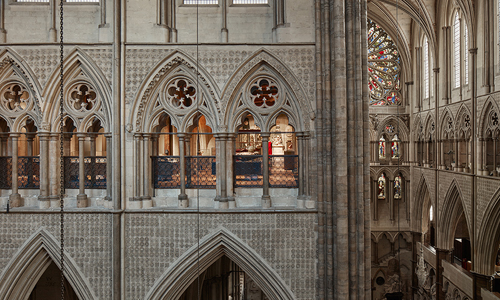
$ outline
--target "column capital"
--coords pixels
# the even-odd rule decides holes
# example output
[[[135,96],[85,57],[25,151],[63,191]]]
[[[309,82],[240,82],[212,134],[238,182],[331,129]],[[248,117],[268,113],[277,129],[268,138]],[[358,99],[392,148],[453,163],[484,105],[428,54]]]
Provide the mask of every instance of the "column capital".
[[[142,133],[134,133],[134,135],[133,135],[135,139],[137,139],[141,137],[142,137]]]
[[[142,135],[144,139],[149,139],[152,135],[153,134],[147,133],[143,133]]]
[[[178,133],[177,136],[179,139],[179,141],[183,140],[190,137],[187,137],[187,134],[183,133]]]
[[[270,133],[261,133],[261,136],[264,141],[264,139],[268,140],[270,136]]]
[[[436,67],[438,68],[433,68],[433,72],[435,73],[439,73],[440,72],[440,68]]]
[[[478,48],[471,48],[470,50],[469,48],[469,53],[474,55],[478,53],[477,52]]]
[[[112,138],[113,137],[112,133],[108,132],[109,133],[105,133],[104,136],[106,138]]]
[[[17,132],[11,132],[10,135],[11,138],[16,138],[16,139],[20,137],[21,133]]]
[[[39,132],[38,135],[41,141],[42,140],[47,140],[52,137],[52,134],[48,132]]]
[[[88,136],[86,133],[77,133],[76,136],[77,136],[79,140],[83,140],[84,139]]]

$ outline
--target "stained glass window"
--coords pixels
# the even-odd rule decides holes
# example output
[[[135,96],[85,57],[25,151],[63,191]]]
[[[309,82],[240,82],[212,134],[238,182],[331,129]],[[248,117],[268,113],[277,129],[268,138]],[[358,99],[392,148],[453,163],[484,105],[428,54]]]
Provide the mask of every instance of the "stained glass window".
[[[392,158],[399,158],[400,155],[399,150],[399,140],[397,134],[396,134],[392,140],[391,150],[391,154]]]
[[[381,137],[379,141],[379,158],[383,159],[384,157],[385,159],[385,141],[384,137]]]
[[[385,199],[385,194],[386,178],[384,173],[382,173],[378,179],[378,199]]]
[[[402,180],[401,176],[396,176],[394,180],[394,199],[401,199],[401,186]]]
[[[400,105],[400,57],[399,52],[391,37],[378,25],[372,21],[368,19],[368,66],[370,95],[370,105],[378,106],[389,105]]]

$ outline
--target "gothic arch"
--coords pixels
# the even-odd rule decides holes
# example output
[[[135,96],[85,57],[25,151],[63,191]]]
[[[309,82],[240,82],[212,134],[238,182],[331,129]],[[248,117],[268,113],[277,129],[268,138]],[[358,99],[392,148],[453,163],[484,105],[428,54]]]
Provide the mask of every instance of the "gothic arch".
[[[149,126],[145,128],[145,132],[153,132],[153,131],[157,125],[158,126],[160,121],[160,117],[164,114],[168,116],[170,118],[172,125],[177,129],[181,128],[180,127],[180,123],[179,125],[177,118],[172,118],[171,114],[165,109],[163,108],[159,108],[155,110],[154,110],[150,118],[151,122],[149,122]]]
[[[27,64],[16,51],[8,47],[0,51],[0,69],[2,82],[15,80],[23,84],[29,93],[31,98],[33,99],[34,105],[23,113],[29,113],[37,124],[40,123],[42,114],[41,109],[41,104],[43,100],[42,93],[41,94],[42,89],[40,83],[39,83],[35,74]],[[17,116],[11,116],[7,118],[13,119],[18,117]],[[10,131],[15,131],[12,127]],[[16,122],[15,120],[11,122]]]
[[[468,231],[472,232],[470,225],[470,217],[464,209],[463,194],[457,181],[454,179],[449,187],[442,205],[438,220],[437,229],[440,234],[438,235],[439,239],[437,242],[438,247],[445,249],[453,249],[453,240],[456,227],[462,213],[464,213],[466,219]]]
[[[32,290],[40,278],[52,261],[60,268],[60,247],[58,242],[53,235],[43,228],[41,228],[25,241],[25,242],[18,250],[0,275],[0,299],[9,300],[23,300],[28,298]],[[73,259],[65,252],[64,260],[65,262],[65,276],[77,295],[82,300],[93,300],[97,298],[91,288],[89,282],[85,277]]]
[[[433,135],[434,137],[434,141],[436,138],[436,126],[434,114],[430,113],[429,113],[426,118],[424,125],[424,129],[423,134],[424,139],[427,139]]]
[[[265,262],[263,258],[234,234],[224,227],[220,227],[213,232],[207,235],[201,239],[199,245],[194,245],[173,263],[155,282],[153,286],[145,296],[145,300],[161,300],[165,299],[174,300],[178,299],[189,286],[198,277],[198,265],[202,271],[207,268],[214,262],[222,256],[225,255],[238,265],[244,272],[248,274],[269,298],[273,300],[291,300],[296,298],[291,290],[274,270]]]
[[[405,141],[409,141],[409,131],[406,125],[402,120],[397,117],[393,115],[391,115],[382,120],[376,130],[377,130],[377,140],[380,138],[383,133],[384,129],[385,131],[386,126],[390,125],[391,123],[397,125],[396,129],[395,134],[396,132],[399,136],[400,140]]]
[[[179,75],[188,77],[195,82],[197,81],[197,74],[199,79],[199,90],[203,92],[203,99],[198,99],[200,102],[199,109],[205,109],[205,114],[214,116],[213,120],[214,125],[221,123],[221,111],[222,107],[219,98],[220,92],[216,83],[207,71],[192,58],[187,54],[179,50],[177,50],[167,56],[151,70],[139,87],[133,103],[131,103],[131,109],[129,119],[134,131],[139,132],[146,132],[146,128],[150,127],[152,119],[147,117],[155,110],[159,89],[168,81]],[[186,120],[177,120],[176,123],[181,124]],[[173,74],[177,70],[181,70],[180,74]],[[212,130],[218,130],[215,125]]]
[[[475,271],[481,274],[494,274],[495,258],[498,250],[498,246],[500,243],[500,187],[490,200],[485,210],[485,214],[479,227],[477,241],[478,244],[477,249],[479,249],[474,265]]]
[[[110,131],[111,123],[113,119],[111,113],[111,97],[112,95],[111,88],[104,74],[93,60],[80,47],[76,47],[65,57],[63,65],[64,69],[64,75],[63,79],[65,86],[65,92],[70,87],[69,84],[76,81],[81,82],[88,82],[93,88],[100,100],[100,105],[93,113],[99,114],[102,120],[106,121],[101,124],[106,131]],[[50,76],[45,87],[43,94],[45,101],[43,108],[44,113],[42,124],[44,130],[49,130],[56,131],[59,125],[54,121],[58,118],[60,111],[60,77],[59,68],[55,68],[54,72]]]
[[[243,108],[239,109],[235,112],[235,116],[232,120],[232,121],[233,122],[228,125],[228,131],[231,132],[237,132],[237,128],[241,125],[242,125],[243,119],[244,116],[250,114],[253,116],[254,120],[256,126],[262,129],[264,128],[265,124],[261,117],[261,115],[256,113],[249,108],[245,107],[241,107]]]
[[[456,126],[457,134],[461,134],[466,138],[470,137],[471,132],[471,128],[470,124],[471,120],[471,114],[470,110],[463,102],[458,111],[455,122]],[[469,125],[465,124],[465,117],[469,115]]]
[[[456,131],[456,121],[451,111],[447,106],[442,113],[442,115],[441,119],[439,123],[439,128],[440,138],[443,139],[444,133],[448,133],[448,139],[453,138],[455,137]],[[450,124],[446,124],[447,120],[451,120],[452,124],[450,129]]]
[[[435,62],[437,66],[437,52],[438,48],[436,35],[434,29],[435,26],[430,14],[422,1],[401,0],[397,2],[397,8],[410,16],[416,26],[419,26],[429,38],[429,44],[433,53],[433,57],[436,57]],[[368,17],[371,18],[375,16],[374,21],[378,21],[378,19],[397,20],[397,19],[387,8],[380,9],[381,5],[376,1],[372,1],[368,3]],[[384,3],[396,7],[396,1],[392,0],[380,0]],[[374,7],[376,7],[383,12],[383,16],[377,15],[376,16]],[[405,36],[402,32],[404,31],[398,28],[400,36]]]
[[[13,132],[21,132],[22,127],[26,124],[27,119],[31,119],[35,122],[34,123],[37,128],[41,128],[39,126],[37,115],[32,111],[30,111],[24,113],[17,117],[12,125],[11,130]]]
[[[420,233],[422,226],[422,220],[425,207],[429,206],[429,204],[435,207],[434,198],[433,200],[433,195],[431,195],[429,186],[423,174],[422,174],[420,178],[419,182],[417,186],[415,195],[416,195],[414,203],[415,203],[414,209],[415,215],[415,230]],[[426,198],[427,194],[430,202],[431,203],[427,203]]]
[[[311,106],[312,96],[308,97],[302,85],[293,72],[281,61],[273,54],[269,50],[262,48],[249,57],[233,74],[228,80],[222,92],[222,99],[221,101],[224,105],[224,124],[234,124],[234,112],[238,110],[239,106],[241,90],[251,78],[257,74],[261,68],[266,68],[265,73],[279,82],[286,91],[289,96],[288,100],[288,109],[292,111],[297,120],[297,126],[296,131],[310,130],[310,123],[314,118],[314,114]],[[279,107],[271,110],[270,114],[279,109]],[[286,107],[287,103],[284,103],[282,107]]]
[[[500,109],[494,99],[490,96],[485,102],[481,111],[479,122],[478,121],[479,127],[479,136],[480,138],[484,138],[487,130],[488,124],[488,118],[490,114],[491,111],[496,112],[499,117],[500,117]]]

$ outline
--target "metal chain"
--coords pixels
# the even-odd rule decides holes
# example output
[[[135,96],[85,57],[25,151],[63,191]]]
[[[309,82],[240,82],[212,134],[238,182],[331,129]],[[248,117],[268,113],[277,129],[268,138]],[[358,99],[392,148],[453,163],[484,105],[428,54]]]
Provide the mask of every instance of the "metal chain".
[[[64,300],[65,287],[64,284],[64,191],[64,146],[64,128],[63,124],[64,110],[64,96],[63,92],[64,90],[63,69],[64,55],[63,32],[63,0],[60,0],[60,125],[60,193],[60,259],[61,281],[61,300]]]

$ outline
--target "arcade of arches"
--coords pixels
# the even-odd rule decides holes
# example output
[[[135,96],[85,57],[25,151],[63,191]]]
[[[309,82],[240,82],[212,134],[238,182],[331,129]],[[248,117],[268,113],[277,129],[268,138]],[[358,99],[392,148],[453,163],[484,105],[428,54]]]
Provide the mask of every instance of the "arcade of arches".
[[[58,27],[55,16],[59,13],[55,0],[11,0],[0,5],[0,169],[0,299],[46,300],[59,296],[59,201],[62,186],[65,206],[65,299],[225,300],[338,299],[440,299],[500,299],[500,0],[150,0],[146,6],[141,0],[65,1],[63,85],[62,102],[60,91]]]

